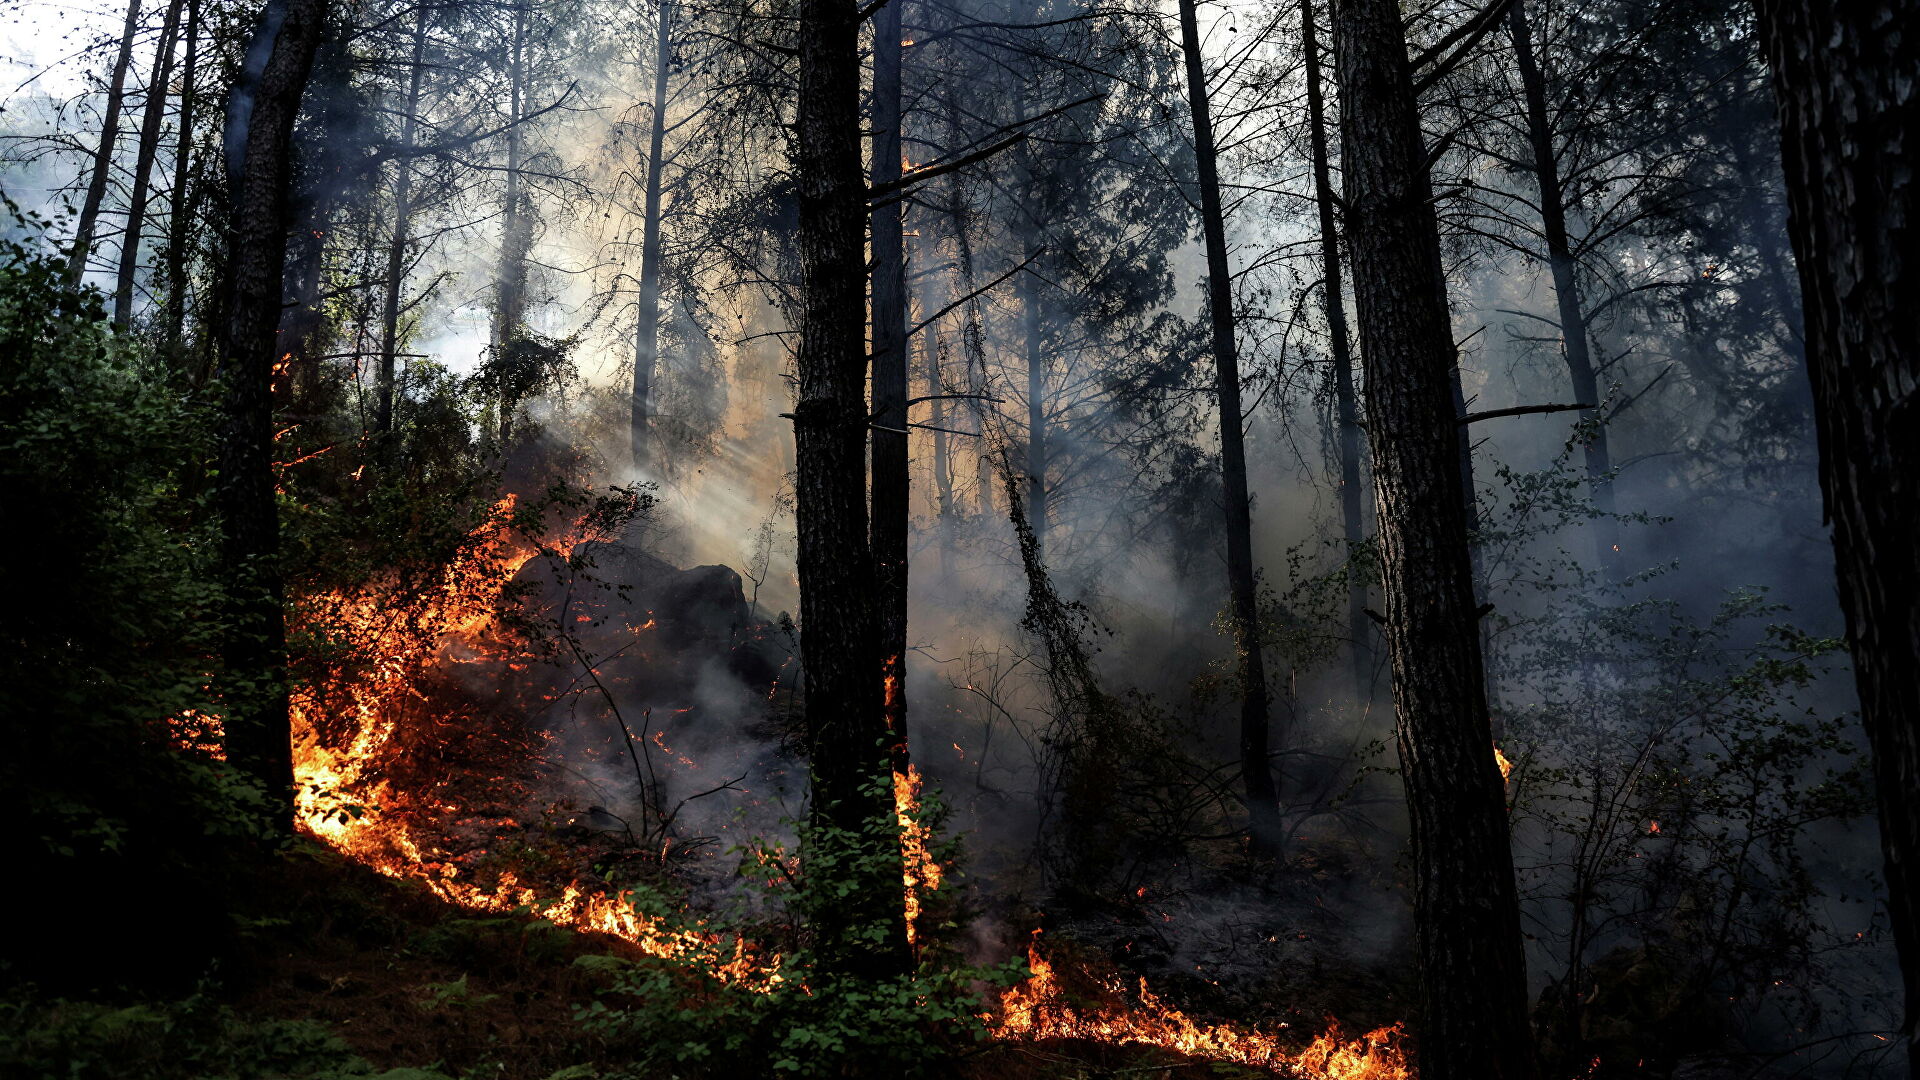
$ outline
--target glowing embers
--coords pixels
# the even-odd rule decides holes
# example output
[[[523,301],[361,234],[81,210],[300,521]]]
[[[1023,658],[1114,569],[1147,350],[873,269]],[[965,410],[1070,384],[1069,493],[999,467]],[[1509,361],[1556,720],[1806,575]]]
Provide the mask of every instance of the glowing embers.
[[[1408,1080],[1412,1076],[1399,1024],[1377,1030],[1349,1039],[1335,1022],[1304,1048],[1293,1049],[1284,1035],[1197,1021],[1153,995],[1143,978],[1132,994],[1119,978],[1093,980],[1095,995],[1070,993],[1036,942],[1029,949],[1030,978],[1001,994],[996,1012],[987,1021],[996,1038],[1024,1040],[1065,1039],[1152,1046],[1193,1057],[1289,1072],[1309,1080]]]
[[[165,722],[167,737],[172,744],[181,750],[204,755],[214,760],[224,761],[226,757],[224,745],[224,729],[222,716],[189,709]]]

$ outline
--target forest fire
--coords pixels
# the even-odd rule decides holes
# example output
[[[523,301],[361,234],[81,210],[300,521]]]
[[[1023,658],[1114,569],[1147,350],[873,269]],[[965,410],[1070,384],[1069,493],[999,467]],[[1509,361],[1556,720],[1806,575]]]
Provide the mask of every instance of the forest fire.
[[[1114,1044],[1148,1045],[1194,1057],[1283,1071],[1310,1080],[1403,1080],[1413,1075],[1401,1043],[1403,1032],[1399,1025],[1377,1029],[1357,1038],[1347,1038],[1335,1022],[1303,1049],[1288,1050],[1289,1041],[1280,1035],[1197,1021],[1154,995],[1140,979],[1134,1006],[1083,1006],[1074,1002],[1036,942],[1029,950],[1030,978],[1002,994],[990,1026],[996,1037],[1004,1039],[1082,1039]],[[1120,1001],[1129,996],[1120,980],[1103,981],[1104,995]]]
[[[1913,293],[1919,4],[1312,0],[1281,4],[705,3],[116,0],[15,5],[0,113],[0,502],[11,514],[0,626],[8,871],[33,914],[0,950],[0,1076],[587,1077],[1260,1075],[1276,1080],[1699,1077],[1920,1080],[1920,724],[1920,568],[1913,537],[1920,357]]]
[[[352,736],[331,747],[322,732],[341,725],[318,700],[296,699],[294,712],[299,819],[313,837],[384,875],[421,884],[449,903],[484,913],[529,910],[560,926],[622,938],[648,955],[687,963],[722,981],[768,991],[779,980],[778,957],[765,955],[744,941],[638,913],[628,897],[576,882],[546,891],[510,868],[485,885],[438,853],[446,842],[435,830],[457,806],[443,805],[447,796],[404,789],[388,776],[419,713],[420,683],[441,664],[472,664],[505,653],[498,610],[501,586],[541,554],[562,556],[578,542],[578,536],[544,548],[508,534],[501,524],[514,506],[511,497],[499,503],[468,554],[448,568],[428,610],[402,620],[380,594],[322,596],[312,605],[368,647],[375,660],[343,689]],[[1143,980],[1131,995],[1120,978],[1092,979],[1115,1005],[1076,1005],[1036,945],[1029,953],[1031,976],[1002,995],[986,1019],[994,1037],[1008,1041],[1067,1039],[1155,1047],[1199,1058],[1268,1068],[1315,1080],[1400,1080],[1410,1075],[1397,1026],[1349,1039],[1334,1023],[1303,1049],[1281,1035],[1197,1021],[1152,993]],[[946,872],[934,854],[932,829],[921,815],[924,776],[912,765],[894,774],[894,800],[902,837],[904,910],[909,941],[918,942],[925,895],[940,888]],[[526,665],[509,660],[503,666],[518,671]]]
[[[354,733],[342,747],[327,746],[316,702],[296,698],[293,713],[298,818],[307,830],[331,847],[389,877],[421,883],[447,902],[478,911],[504,912],[526,907],[558,925],[619,937],[651,956],[695,960],[721,980],[765,987],[778,979],[776,959],[753,954],[745,942],[671,926],[638,912],[627,899],[570,883],[556,895],[542,895],[509,869],[491,888],[462,878],[460,868],[429,856],[437,840],[411,823],[411,814],[426,797],[391,784],[385,773],[398,746],[400,707],[419,694],[415,680],[438,663],[467,662],[488,650],[488,635],[498,626],[499,587],[543,550],[525,541],[499,534],[447,568],[438,600],[422,616],[397,621],[380,595],[328,596],[319,603],[348,633],[371,639],[377,663],[344,689]],[[484,529],[498,530],[515,501],[510,497],[497,504]],[[565,541],[545,553],[563,552],[576,541]]]
[[[917,944],[919,935],[917,923],[922,909],[922,892],[938,890],[943,878],[943,869],[929,849],[930,829],[918,816],[923,779],[916,768],[910,765],[905,770],[895,772],[893,790],[897,817],[901,830],[904,871],[904,910],[907,938],[910,944]]]

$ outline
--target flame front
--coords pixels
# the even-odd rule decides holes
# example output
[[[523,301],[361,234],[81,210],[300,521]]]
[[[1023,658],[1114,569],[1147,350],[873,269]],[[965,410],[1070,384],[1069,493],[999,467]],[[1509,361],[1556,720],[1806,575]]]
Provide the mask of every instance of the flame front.
[[[1413,1075],[1401,1044],[1404,1033],[1401,1025],[1380,1028],[1350,1040],[1335,1022],[1303,1049],[1289,1049],[1281,1035],[1194,1020],[1150,991],[1144,979],[1139,981],[1136,1005],[1079,1005],[1068,995],[1036,943],[1029,948],[1030,978],[1001,994],[996,1013],[987,1019],[991,1033],[1002,1040],[1079,1039],[1104,1043],[1147,1045],[1194,1057],[1286,1072],[1308,1080],[1408,1080]],[[1130,995],[1117,979],[1102,983],[1106,996],[1122,1002]]]
[[[408,815],[426,796],[396,789],[383,775],[396,750],[397,724],[422,675],[440,663],[465,662],[490,651],[489,637],[496,628],[499,587],[542,551],[538,546],[501,535],[449,566],[434,602],[424,615],[403,626],[378,590],[355,595],[332,593],[310,599],[308,611],[325,613],[335,626],[370,643],[378,661],[344,688],[353,735],[344,746],[330,747],[321,736],[320,705],[311,699],[296,698],[292,712],[298,819],[317,839],[384,875],[420,883],[445,901],[473,910],[499,913],[525,908],[558,925],[617,936],[651,956],[695,961],[720,979],[766,989],[779,980],[776,957],[756,956],[741,940],[690,930],[637,912],[627,898],[571,884],[545,896],[508,870],[490,888],[463,878],[459,867],[428,857],[435,841],[409,824]],[[491,522],[496,528],[514,503],[510,497],[497,504]]]
[[[526,908],[563,927],[618,936],[648,955],[694,964],[720,980],[770,992],[780,980],[778,958],[753,949],[745,941],[636,912],[629,898],[573,883],[545,893],[512,871],[502,872],[489,887],[471,879],[456,865],[431,855],[441,843],[428,826],[433,810],[454,811],[430,792],[404,791],[387,773],[400,751],[401,723],[412,721],[424,678],[440,665],[501,658],[506,649],[497,630],[499,589],[543,549],[507,536],[501,525],[513,502],[503,499],[487,527],[496,534],[449,567],[425,615],[401,616],[379,590],[308,597],[302,608],[310,625],[325,624],[367,646],[376,660],[343,688],[345,705],[297,696],[293,711],[298,819],[317,839],[384,875],[421,884],[445,901],[471,910],[500,913]],[[1000,996],[984,1019],[992,1036],[1003,1041],[1074,1039],[1157,1047],[1193,1057],[1279,1070],[1310,1080],[1410,1080],[1398,1024],[1349,1039],[1335,1023],[1302,1049],[1277,1034],[1197,1021],[1152,994],[1143,979],[1131,995],[1119,978],[1099,983],[1112,1004],[1082,1005],[1066,994],[1050,961],[1034,946],[1029,953],[1032,975]],[[940,887],[945,872],[933,856],[930,829],[918,816],[923,779],[911,764],[892,777],[903,859],[903,904],[910,942],[917,941],[924,896]],[[218,717],[186,717],[176,722],[183,743],[218,731]],[[352,735],[331,747],[322,730],[341,730],[343,718]]]

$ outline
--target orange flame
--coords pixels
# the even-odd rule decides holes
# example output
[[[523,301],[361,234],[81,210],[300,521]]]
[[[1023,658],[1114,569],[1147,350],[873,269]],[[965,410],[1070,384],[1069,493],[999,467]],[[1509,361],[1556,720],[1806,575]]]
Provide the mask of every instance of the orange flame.
[[[350,737],[337,746],[322,738],[319,703],[297,698],[293,713],[298,818],[315,838],[384,875],[421,884],[443,900],[472,910],[501,913],[526,908],[561,926],[616,936],[652,956],[694,964],[721,980],[769,993],[781,980],[778,957],[754,949],[745,940],[636,911],[629,899],[574,882],[553,893],[509,870],[488,885],[463,877],[461,868],[435,856],[439,841],[407,813],[428,805],[429,795],[401,790],[387,776],[409,700],[417,697],[419,678],[436,666],[485,653],[496,646],[498,588],[542,551],[501,535],[488,550],[477,551],[449,567],[422,635],[418,622],[402,627],[380,591],[310,597],[302,603],[309,618],[319,611],[371,646],[377,661],[345,688]],[[984,1019],[993,1037],[1010,1042],[1062,1038],[1152,1046],[1199,1058],[1289,1071],[1308,1080],[1411,1080],[1399,1024],[1350,1038],[1334,1023],[1302,1049],[1274,1032],[1196,1021],[1151,992],[1143,979],[1132,994],[1119,978],[1100,981],[1111,1004],[1087,1005],[1070,998],[1036,944],[1029,952],[1032,975],[1000,996]],[[901,829],[904,910],[910,942],[917,939],[923,897],[941,886],[945,871],[932,856],[930,830],[917,819],[923,780],[912,766],[894,774],[895,809]],[[218,732],[218,717],[187,715],[170,722],[183,742]],[[513,505],[510,497],[496,506],[494,529]]]
[[[996,1015],[987,1017],[990,1031],[997,1038],[1011,1040],[1079,1039],[1111,1044],[1149,1045],[1193,1057],[1286,1071],[1308,1080],[1410,1080],[1412,1073],[1401,1042],[1404,1035],[1401,1025],[1380,1028],[1357,1038],[1347,1038],[1335,1022],[1304,1048],[1291,1051],[1281,1035],[1197,1021],[1153,995],[1143,978],[1137,988],[1138,1006],[1080,1005],[1069,999],[1036,941],[1029,951],[1030,978],[1001,994]],[[1108,995],[1124,1001],[1128,994],[1118,980],[1107,980],[1102,985]]]
[[[897,819],[900,827],[903,858],[904,910],[908,943],[915,944],[918,940],[917,922],[922,910],[922,894],[938,890],[945,873],[929,850],[930,829],[916,818],[923,781],[916,768],[910,764],[904,772],[895,771],[893,789]]]
[[[396,625],[377,591],[361,595],[331,594],[313,599],[310,608],[329,611],[351,633],[370,636],[378,659],[372,670],[346,687],[354,733],[344,746],[330,746],[321,738],[313,701],[295,700],[293,712],[297,818],[317,839],[386,876],[418,882],[446,901],[477,911],[505,912],[524,907],[559,925],[620,937],[650,956],[696,960],[718,978],[768,990],[779,978],[776,959],[751,954],[744,942],[678,926],[637,912],[625,895],[609,895],[569,883],[557,896],[543,895],[508,871],[490,888],[461,878],[459,868],[429,857],[434,839],[418,834],[401,813],[419,798],[393,788],[382,772],[396,746],[398,706],[416,691],[415,678],[457,651],[478,651],[496,623],[497,588],[541,552],[534,545],[501,539],[487,552],[477,553],[450,566],[438,602],[428,619],[438,634],[421,636]],[[496,521],[512,506],[511,497],[496,505]],[[490,572],[481,562],[490,557],[498,564]]]

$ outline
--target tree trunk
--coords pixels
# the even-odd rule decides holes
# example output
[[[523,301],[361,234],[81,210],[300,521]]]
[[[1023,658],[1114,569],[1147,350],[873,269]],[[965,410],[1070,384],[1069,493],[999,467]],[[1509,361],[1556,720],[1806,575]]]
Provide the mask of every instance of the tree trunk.
[[[125,230],[123,234],[114,300],[113,326],[122,331],[130,325],[135,279],[139,263],[139,253],[149,197],[151,177],[164,121],[166,87],[171,75],[173,54],[184,0],[171,0],[166,12],[147,88]]]
[[[531,224],[526,213],[523,175],[524,137],[522,126],[525,92],[525,52],[528,16],[526,0],[514,5],[509,58],[509,106],[501,251],[496,277],[496,307],[492,342],[497,358],[504,358],[522,334],[525,316],[528,257],[531,247]],[[510,390],[504,391],[498,404],[499,442],[503,450],[510,440],[513,414],[518,405]],[[502,382],[503,388],[512,385],[509,377]]]
[[[222,556],[229,593],[229,626],[224,653],[226,746],[230,759],[260,780],[273,802],[275,824],[284,833],[292,832],[294,794],[273,456],[273,380],[282,303],[282,281],[290,217],[293,129],[326,19],[325,0],[274,0],[248,49],[246,66],[229,103],[226,138],[232,184],[225,288],[214,353],[225,377],[225,410],[216,493],[224,530]]]
[[[200,17],[200,0],[189,0],[184,53],[182,59],[182,81],[178,136],[174,156],[172,186],[168,201],[167,250],[164,262],[166,304],[162,320],[163,354],[177,358],[186,320],[187,253],[193,231],[194,210],[189,197],[195,189],[191,182]]]
[[[871,539],[874,562],[885,708],[895,770],[905,772],[908,755],[904,677],[908,606],[909,509],[908,360],[906,257],[903,229],[904,199],[888,198],[871,211],[872,427],[871,435],[872,503]],[[875,186],[896,182],[902,173],[901,123],[902,9],[905,0],[890,0],[874,15],[873,52],[871,179]]]
[[[664,142],[672,45],[671,41],[672,9],[668,0],[661,0],[657,15],[656,59],[644,193],[642,251],[636,320],[634,378],[631,399],[631,455],[636,471],[648,466],[647,450],[651,429],[653,382],[658,362],[659,340],[661,257],[661,209]]]
[[[937,524],[942,576],[949,579],[954,571],[954,528],[955,496],[948,402],[939,396],[946,393],[943,371],[943,342],[940,319],[935,319],[926,326],[922,343],[927,394],[932,397],[930,421],[933,449],[932,469],[936,495]],[[943,310],[947,303],[946,273],[929,273],[929,285],[922,302],[922,310],[929,314]],[[930,240],[923,245],[930,265],[938,260],[938,244]]]
[[[1525,0],[1513,0],[1508,13],[1510,35],[1522,86],[1530,146],[1539,196],[1542,230],[1553,280],[1564,353],[1575,401],[1595,405],[1580,412],[1581,420],[1589,426],[1583,452],[1595,509],[1602,515],[1592,523],[1599,564],[1610,579],[1620,579],[1622,556],[1619,548],[1609,442],[1600,411],[1601,393],[1591,355],[1588,323],[1582,307],[1566,221],[1566,210],[1547,107],[1544,79],[1538,65],[1527,21]]]
[[[1904,973],[1910,1074],[1920,1078],[1920,868],[1920,673],[1920,546],[1920,408],[1920,307],[1913,302],[1913,253],[1920,250],[1920,196],[1911,179],[1920,168],[1920,51],[1914,44],[1920,25],[1910,6],[1879,0],[1854,2],[1761,0],[1761,23],[1778,103],[1791,237],[1800,273],[1809,372],[1812,379],[1826,516],[1833,522],[1838,579],[1865,728],[1873,752],[1890,920]]]
[[[1252,851],[1271,854],[1282,841],[1278,799],[1270,762],[1270,714],[1251,535],[1251,510],[1243,432],[1244,422],[1229,263],[1206,78],[1201,55],[1195,0],[1179,0],[1181,42],[1193,131],[1208,277],[1208,296],[1221,448],[1229,594],[1241,696],[1239,748]]]
[[[1037,558],[1044,562],[1048,532],[1048,501],[1050,493],[1047,483],[1048,453],[1047,424],[1047,381],[1037,274],[1030,268],[1020,272],[1017,293],[1021,308],[1023,350],[1026,369],[1027,420],[1026,465],[1028,497],[1026,513],[1035,541]],[[1030,266],[1038,250],[1030,232],[1022,255]]]
[[[1363,431],[1360,425],[1351,348],[1345,310],[1343,273],[1340,258],[1322,87],[1322,72],[1312,0],[1302,0],[1302,41],[1306,72],[1309,131],[1319,223],[1323,297],[1334,367],[1343,531],[1351,577],[1348,587],[1348,631],[1352,643],[1351,662],[1357,702],[1370,702],[1373,690],[1373,627],[1367,615],[1368,583],[1360,574],[1360,551],[1365,539],[1361,459]]]
[[[1397,737],[1409,813],[1420,986],[1419,1071],[1424,1080],[1530,1080],[1534,1073],[1521,935],[1502,781],[1493,758],[1472,574],[1455,384],[1456,363],[1436,221],[1399,7],[1393,0],[1342,0],[1335,13],[1349,248],[1354,272],[1378,519],[1385,625],[1397,711]]]
[[[858,10],[857,0],[803,0],[799,10],[800,64],[792,160],[798,207],[801,296],[795,425],[797,561],[802,608],[801,647],[805,666],[807,742],[812,780],[813,845],[808,854],[812,925],[822,973],[830,977],[877,978],[903,973],[910,964],[903,917],[903,871],[893,807],[887,728],[881,687],[878,612],[872,598],[874,567],[868,532],[865,450],[867,433],[864,239],[868,216],[860,157]]]
[[[85,273],[99,214],[110,178],[123,101],[126,77],[138,28],[141,0],[129,0],[123,31],[110,75],[102,117],[100,138],[93,156],[92,169],[82,205],[76,220],[76,230],[67,268],[67,279],[76,285]]]
[[[412,210],[411,149],[416,133],[431,6],[422,0],[416,14],[401,131],[402,152],[396,164],[393,193],[393,222],[388,244],[382,308],[381,337],[376,429],[383,454],[390,450],[397,390],[397,359],[401,305],[407,254],[410,243],[410,221]]]

